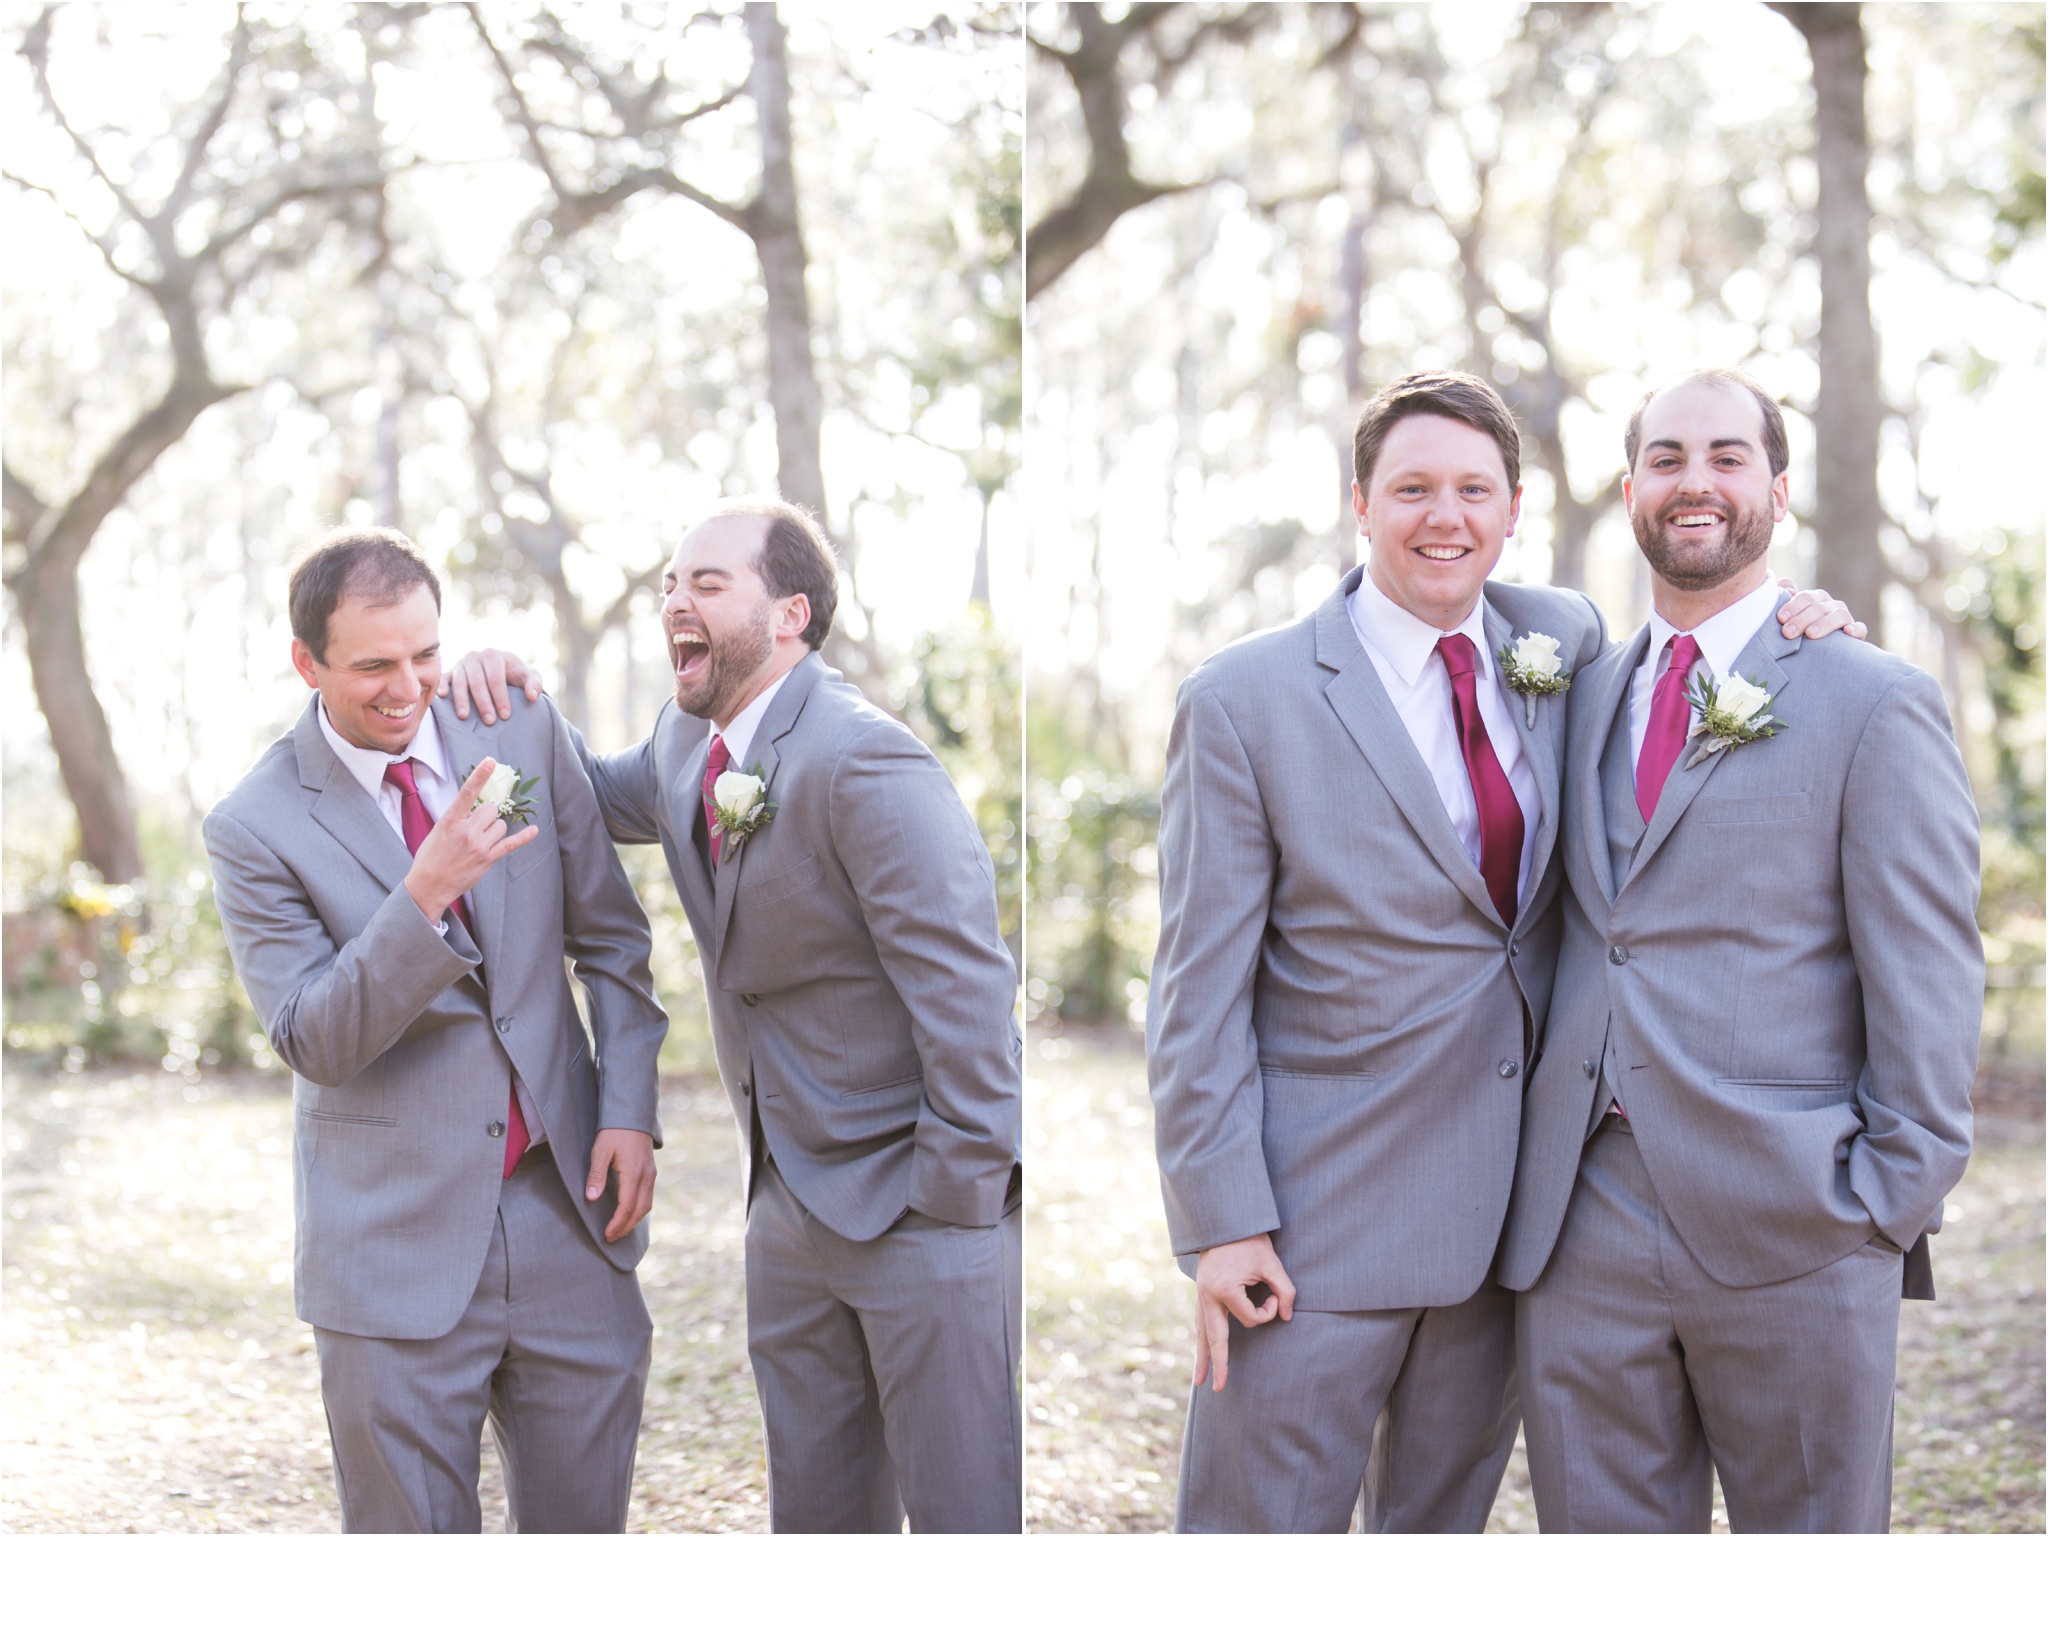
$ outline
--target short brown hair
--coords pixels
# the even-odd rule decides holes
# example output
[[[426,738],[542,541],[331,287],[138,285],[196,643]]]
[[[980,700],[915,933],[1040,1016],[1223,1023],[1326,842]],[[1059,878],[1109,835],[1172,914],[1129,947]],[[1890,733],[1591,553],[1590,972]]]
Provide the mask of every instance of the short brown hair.
[[[371,607],[394,606],[422,584],[431,590],[437,611],[442,606],[438,578],[407,536],[393,528],[346,526],[333,530],[316,542],[294,570],[289,584],[288,605],[292,633],[324,664],[329,620],[344,597],[356,597]]]
[[[805,594],[811,615],[802,637],[812,650],[821,648],[831,629],[837,602],[837,556],[810,510],[780,499],[745,497],[721,503],[706,516],[758,516],[768,522],[754,565],[773,599]]]
[[[1625,433],[1625,454],[1629,473],[1634,471],[1639,448],[1642,418],[1645,410],[1654,397],[1670,387],[1695,379],[1711,380],[1749,392],[1759,404],[1762,413],[1764,449],[1773,478],[1787,470],[1789,463],[1789,443],[1781,409],[1757,381],[1742,371],[1729,368],[1709,368],[1699,370],[1646,392],[1630,416]]]
[[[1404,376],[1383,387],[1364,407],[1357,423],[1354,445],[1354,475],[1361,488],[1367,487],[1381,446],[1394,425],[1403,418],[1423,414],[1438,415],[1460,421],[1492,436],[1499,449],[1511,491],[1520,488],[1520,435],[1511,411],[1491,384],[1471,374],[1452,371],[1418,371]]]

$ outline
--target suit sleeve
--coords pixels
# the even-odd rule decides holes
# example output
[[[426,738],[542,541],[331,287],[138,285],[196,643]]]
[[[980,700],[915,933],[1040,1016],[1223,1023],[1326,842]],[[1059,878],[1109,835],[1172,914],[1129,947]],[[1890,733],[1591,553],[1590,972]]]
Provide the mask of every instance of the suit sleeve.
[[[551,791],[561,872],[564,951],[585,990],[595,1042],[599,1128],[632,1129],[650,1134],[659,1146],[657,1057],[669,1023],[654,996],[650,972],[651,940],[650,926],[608,836],[580,738],[551,705],[546,706],[553,725]]]
[[[1965,1168],[1973,1129],[1970,1096],[1976,1065],[1985,978],[1982,941],[1975,922],[1980,836],[1977,813],[1939,688],[1932,678],[1916,671],[1893,686],[1869,717],[1852,762],[1843,798],[1841,863],[1848,935],[1863,993],[1868,1066],[1857,1091],[1865,1128],[1850,1146],[1849,1186],[1885,1237],[1904,1250],[1911,1247]]]
[[[829,805],[832,844],[854,890],[883,969],[908,1011],[925,1082],[907,1195],[912,1209],[955,1224],[985,1226],[1000,1220],[1012,1170],[1021,1154],[1021,1048],[1013,1014],[1017,984],[1015,966],[999,935],[992,866],[981,837],[952,783],[928,748],[892,725],[869,731],[845,751],[834,767]]]
[[[1199,674],[1183,685],[1169,741],[1160,825],[1161,928],[1148,1005],[1148,1069],[1155,1110],[1155,1136],[1172,1249],[1180,1256],[1272,1230],[1280,1224],[1263,1150],[1263,1092],[1252,1020],[1254,982],[1271,904],[1277,854],[1253,767],[1229,714]]]
[[[592,788],[608,837],[617,844],[654,844],[660,840],[658,821],[661,793],[652,734],[627,750],[604,756],[594,755],[572,723],[560,718],[585,776],[584,782]]]
[[[439,994],[477,965],[440,936],[401,884],[348,942],[338,946],[296,873],[243,824],[216,809],[204,820],[204,837],[213,865],[216,903],[232,958],[273,1049],[296,1073],[321,1086],[348,1084],[411,1029]]]

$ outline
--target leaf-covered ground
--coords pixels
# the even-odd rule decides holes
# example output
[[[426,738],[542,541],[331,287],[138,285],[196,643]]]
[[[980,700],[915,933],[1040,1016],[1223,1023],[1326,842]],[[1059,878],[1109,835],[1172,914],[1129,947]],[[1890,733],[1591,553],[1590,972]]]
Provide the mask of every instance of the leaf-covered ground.
[[[97,1071],[53,1076],[8,1072],[5,1094],[4,1329],[0,1329],[0,1527],[17,1532],[324,1532],[340,1527],[311,1337],[291,1311],[292,1210],[289,1087],[270,1078]],[[670,1080],[662,1098],[665,1138],[650,1249],[640,1276],[657,1327],[629,1527],[634,1530],[765,1531],[766,1493],[758,1408],[745,1354],[737,1151],[730,1107],[715,1086]],[[502,1529],[502,1487],[485,1437],[486,1529]]]
[[[1161,1213],[1141,1046],[1129,1034],[1035,1037],[1027,1082],[1027,1525],[1035,1531],[1142,1532],[1171,1525],[1190,1364],[1191,1286],[1170,1260]],[[1893,1517],[1895,1531],[2043,1531],[2043,1149],[2039,1077],[2025,1074],[1980,1087],[1979,1143],[1935,1251],[1940,1302],[1902,1306]],[[1488,1526],[1491,1532],[1534,1532],[1534,1510],[1519,1446]]]

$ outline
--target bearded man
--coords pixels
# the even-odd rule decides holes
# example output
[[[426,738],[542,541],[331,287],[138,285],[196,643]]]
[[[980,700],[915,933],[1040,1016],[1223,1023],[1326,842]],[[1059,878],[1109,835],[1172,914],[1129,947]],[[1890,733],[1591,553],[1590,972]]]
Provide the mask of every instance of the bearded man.
[[[1735,1531],[1882,1532],[1888,1528],[1898,1301],[1933,1296],[1926,1241],[1968,1156],[1984,961],[1974,918],[1979,837],[1975,810],[1939,686],[1909,663],[1859,642],[1806,642],[1781,630],[1763,556],[1787,503],[1787,440],[1779,407],[1747,376],[1714,369],[1646,397],[1628,426],[1626,504],[1654,581],[1650,623],[1575,678],[1563,765],[1565,917],[1545,1053],[1530,1085],[1499,1277],[1517,1296],[1516,1347],[1534,1498],[1544,1531],[1707,1531],[1716,1470]]]
[[[1013,1019],[1017,972],[998,932],[992,863],[972,819],[932,753],[819,658],[836,606],[836,560],[808,513],[776,500],[726,504],[683,536],[664,575],[663,625],[675,666],[675,692],[646,741],[588,763],[613,840],[663,845],[701,956],[720,1072],[738,1118],[746,1167],[748,1343],[767,1435],[771,1524],[777,1532],[898,1532],[906,1516],[915,1532],[1018,1532],[1021,1527],[1021,1421],[1015,1385],[1021,1345],[1021,1043]],[[519,660],[489,651],[466,658],[455,679],[457,712],[507,710],[506,683],[536,685]]]

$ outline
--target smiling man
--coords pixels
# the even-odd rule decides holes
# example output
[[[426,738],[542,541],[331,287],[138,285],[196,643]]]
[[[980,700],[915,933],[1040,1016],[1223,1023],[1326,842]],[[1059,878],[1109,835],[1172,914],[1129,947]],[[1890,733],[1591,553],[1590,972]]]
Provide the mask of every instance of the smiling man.
[[[1021,1347],[1021,1048],[1013,1017],[1017,974],[998,932],[992,864],[972,819],[935,757],[909,730],[869,703],[818,657],[837,604],[837,562],[809,514],[776,500],[726,505],[682,536],[664,575],[663,625],[675,666],[675,695],[643,743],[590,764],[613,838],[663,846],[702,961],[719,1067],[741,1129],[748,1205],[745,1248],[748,1344],[767,1436],[771,1526],[778,1532],[898,1532],[1016,1532],[1021,1528],[1021,1423],[1015,1382]],[[455,675],[458,706],[497,715],[528,671],[508,654],[467,657]]]
[[[667,1024],[651,993],[648,926],[610,844],[570,732],[549,705],[493,729],[432,704],[440,674],[438,580],[401,533],[351,528],[326,538],[296,568],[290,584],[293,665],[315,695],[296,724],[205,819],[218,907],[232,956],[274,1051],[294,1071],[297,1313],[314,1327],[344,1526],[350,1532],[478,1532],[480,1437],[489,1418],[505,1467],[510,1528],[527,1532],[619,1532],[626,1517],[652,1328],[633,1271],[644,1250],[654,1177],[656,1058]],[[533,782],[513,821],[478,797],[500,765]],[[593,1040],[571,1000],[565,955],[586,992]]]
[[[1898,1302],[1933,1295],[1926,1240],[1967,1160],[1984,969],[1976,924],[1978,822],[1939,686],[1911,664],[1858,642],[1803,642],[1784,628],[1763,556],[1787,501],[1787,441],[1779,406],[1743,374],[1707,370],[1648,396],[1629,423],[1626,503],[1654,588],[1650,622],[1577,678],[1565,757],[1565,924],[1546,1054],[1532,1081],[1500,1279],[1520,1294],[1517,1338],[1535,1502],[1544,1531],[1707,1531],[1717,1470],[1735,1531],[1882,1532],[1888,1528]]]
[[[1477,1531],[1484,1526],[1517,1430],[1512,1297],[1491,1275],[1515,1164],[1524,1080],[1549,1007],[1559,933],[1559,773],[1570,681],[1604,646],[1602,618],[1582,594],[1488,580],[1520,515],[1520,438],[1494,389],[1469,374],[1417,373],[1392,383],[1363,409],[1356,432],[1354,506],[1371,554],[1308,619],[1249,637],[1206,660],[1182,685],[1168,749],[1160,838],[1162,920],[1147,1022],[1159,1161],[1173,1247],[1197,1281],[1196,1378],[1183,1450],[1178,1526],[1186,1531],[1344,1531],[1358,1511],[1367,1531]],[[1813,618],[1817,629],[1843,623],[1835,604]],[[1807,598],[1786,617],[1805,626]]]

